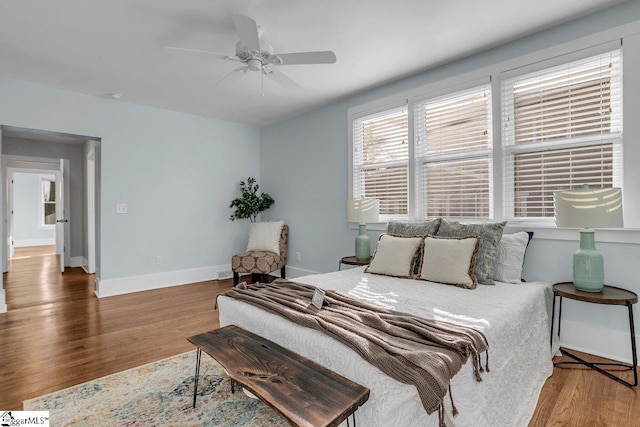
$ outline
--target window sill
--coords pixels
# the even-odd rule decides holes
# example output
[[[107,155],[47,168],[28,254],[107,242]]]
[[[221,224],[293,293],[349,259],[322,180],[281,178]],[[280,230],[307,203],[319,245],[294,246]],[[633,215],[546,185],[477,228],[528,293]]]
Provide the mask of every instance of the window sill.
[[[521,231],[530,231],[534,233],[533,239],[554,240],[577,241],[580,239],[580,228],[558,228],[554,226],[535,225],[529,226],[522,224],[508,224],[505,229],[506,234]],[[621,243],[640,244],[640,229],[599,229],[595,228],[595,241],[607,243]]]

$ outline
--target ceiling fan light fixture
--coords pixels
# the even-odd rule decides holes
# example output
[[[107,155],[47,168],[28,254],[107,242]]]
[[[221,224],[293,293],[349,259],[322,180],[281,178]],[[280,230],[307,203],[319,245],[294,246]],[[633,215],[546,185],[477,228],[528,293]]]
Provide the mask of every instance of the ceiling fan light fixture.
[[[247,66],[248,66],[250,70],[255,71],[261,70],[263,65],[261,61],[258,59],[254,59],[249,59],[247,62]]]

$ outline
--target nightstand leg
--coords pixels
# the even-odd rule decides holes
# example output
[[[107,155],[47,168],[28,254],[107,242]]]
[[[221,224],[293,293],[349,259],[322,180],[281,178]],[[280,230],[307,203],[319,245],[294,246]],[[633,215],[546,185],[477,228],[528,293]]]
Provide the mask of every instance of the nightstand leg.
[[[561,295],[560,297],[559,311],[558,320],[558,340],[560,340],[561,327],[561,323],[562,309],[563,298]]]
[[[629,314],[630,330],[631,343],[632,353],[632,367],[634,375],[634,381],[633,386],[637,386],[638,382],[637,365],[637,356],[635,336],[635,331],[633,314],[632,303],[627,303],[628,310]]]
[[[554,330],[555,310],[556,296],[554,292],[552,299],[552,316],[551,321],[550,340],[550,347],[552,350],[553,346],[553,336]]]

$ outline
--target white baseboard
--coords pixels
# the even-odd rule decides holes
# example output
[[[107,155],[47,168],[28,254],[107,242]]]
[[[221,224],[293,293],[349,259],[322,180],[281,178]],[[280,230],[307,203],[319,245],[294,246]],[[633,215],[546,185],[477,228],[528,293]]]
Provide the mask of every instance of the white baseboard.
[[[624,332],[566,320],[562,320],[561,331],[561,345],[566,348],[588,353],[594,355],[611,359],[625,363],[632,363],[631,339],[629,332]],[[640,342],[638,336],[635,336],[636,342]],[[554,331],[557,334],[557,322]]]
[[[0,313],[6,313],[7,311],[7,307],[5,297],[5,290],[2,288],[0,288]]]
[[[78,256],[74,257],[70,257],[70,263],[69,267],[73,268],[76,267],[82,267],[83,265],[83,257],[81,256]]]
[[[20,247],[41,246],[46,246],[55,245],[56,243],[55,239],[40,238],[42,239],[17,239],[13,241],[14,247]]]
[[[223,265],[159,273],[155,274],[144,275],[102,280],[96,278],[96,296],[100,298],[124,294],[168,287],[188,284],[210,280],[217,280],[219,271],[230,270],[230,264]]]
[[[318,272],[310,270],[303,269],[295,267],[292,267],[287,265],[285,273],[289,279],[315,274],[319,274]],[[270,274],[274,275],[278,275],[279,277],[279,270]]]

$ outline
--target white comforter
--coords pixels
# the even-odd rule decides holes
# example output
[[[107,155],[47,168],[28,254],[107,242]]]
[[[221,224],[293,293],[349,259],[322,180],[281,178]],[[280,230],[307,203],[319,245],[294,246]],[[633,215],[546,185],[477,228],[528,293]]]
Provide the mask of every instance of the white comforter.
[[[452,418],[449,398],[444,399],[447,426],[527,426],[536,405],[541,388],[553,369],[549,344],[551,289],[548,283],[505,284],[497,282],[495,286],[479,286],[475,291],[428,282],[395,278],[364,273],[364,267],[344,271],[296,278],[296,282],[312,285],[328,290],[336,290],[370,303],[428,318],[443,320],[476,327],[484,332],[489,342],[489,364],[491,372],[482,374],[483,382],[475,382],[471,364],[467,363],[451,382],[452,397],[460,413]],[[381,426],[437,426],[437,413],[428,415],[422,406],[414,386],[395,381],[368,363],[352,350],[319,331],[299,326],[285,319],[229,297],[218,297],[221,326],[233,324],[253,332],[317,362],[342,375],[371,389],[370,399],[356,413],[358,427]]]

